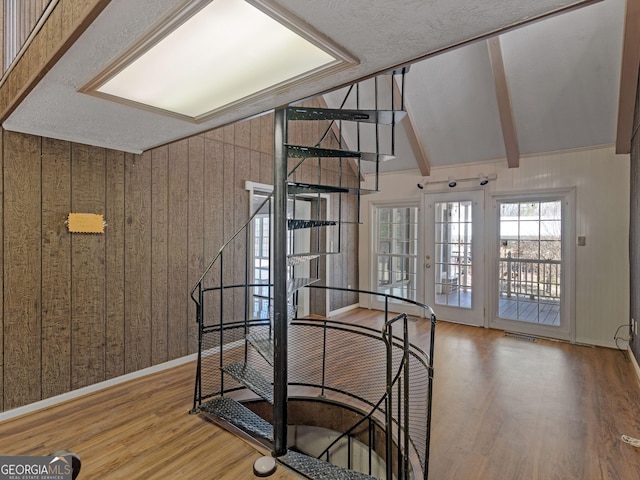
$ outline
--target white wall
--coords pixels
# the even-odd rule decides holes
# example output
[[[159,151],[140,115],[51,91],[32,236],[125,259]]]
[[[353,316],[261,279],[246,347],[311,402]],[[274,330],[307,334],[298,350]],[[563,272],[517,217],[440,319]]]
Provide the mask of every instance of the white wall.
[[[576,342],[614,347],[614,335],[618,326],[629,322],[629,264],[628,243],[629,221],[629,155],[615,155],[613,146],[588,150],[574,151],[521,158],[519,168],[509,169],[504,161],[432,170],[431,181],[444,180],[451,176],[459,178],[475,177],[480,173],[497,173],[497,179],[485,187],[485,205],[490,206],[491,193],[508,193],[574,187],[576,192],[576,236],[586,236],[586,246],[576,247],[575,292]],[[396,201],[420,199],[425,191],[443,191],[449,189],[444,185],[430,185],[423,191],[415,186],[422,178],[417,171],[380,176],[380,193],[362,197],[362,224],[360,228],[360,288],[374,290],[371,280],[370,231],[370,202]],[[476,182],[461,182],[457,188],[476,188]],[[495,215],[494,209],[486,208],[486,215]],[[366,308],[368,299],[362,298],[360,304]]]

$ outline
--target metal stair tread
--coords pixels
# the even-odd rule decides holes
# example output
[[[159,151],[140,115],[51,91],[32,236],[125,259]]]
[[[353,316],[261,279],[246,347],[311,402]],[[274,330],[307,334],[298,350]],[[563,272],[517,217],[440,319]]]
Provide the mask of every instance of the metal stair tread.
[[[334,220],[320,220],[298,219],[288,219],[287,224],[289,230],[304,229],[325,226],[334,226],[338,224],[338,222]]]
[[[373,476],[344,468],[304,454],[289,450],[285,455],[278,457],[278,461],[310,479],[315,480],[377,480]]]
[[[228,374],[265,400],[273,404],[273,387],[259,372],[249,365],[242,362],[221,366],[221,370]]]
[[[287,118],[290,120],[320,120],[351,121],[367,123],[374,123],[390,125],[402,119],[407,113],[402,110],[363,110],[299,107],[287,107]]]
[[[361,194],[359,195],[379,193],[379,190],[369,189],[365,189],[357,187],[345,187],[322,185],[294,182],[288,182],[288,194],[329,193],[342,193],[356,195]],[[340,223],[346,223],[345,221]]]
[[[373,162],[383,162],[394,159],[395,155],[367,152],[350,151],[339,149],[332,149],[286,144],[287,152],[289,157],[298,158],[359,158],[364,161]]]
[[[288,280],[287,285],[287,295],[289,296],[299,289],[312,284],[318,281],[318,278],[305,278],[301,277],[299,278],[295,278]]]
[[[301,193],[305,194],[310,193],[349,193],[350,188],[333,186],[313,184],[297,182],[288,182],[288,193],[292,194]]]
[[[246,335],[247,340],[269,364],[273,366],[274,350],[273,340],[268,334],[263,335],[253,332]]]
[[[228,397],[219,397],[205,403],[200,406],[200,410],[206,414],[215,416],[233,425],[254,436],[258,436],[269,441],[273,442],[273,428],[271,424],[240,403]]]
[[[317,251],[315,252],[310,252],[291,254],[287,255],[287,264],[290,266],[295,266],[307,261],[309,261],[323,256],[334,255],[342,252],[336,251]]]

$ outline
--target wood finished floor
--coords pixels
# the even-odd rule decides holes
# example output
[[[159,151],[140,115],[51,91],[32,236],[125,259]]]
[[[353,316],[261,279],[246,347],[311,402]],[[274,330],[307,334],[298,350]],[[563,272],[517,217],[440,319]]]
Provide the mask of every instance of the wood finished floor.
[[[640,450],[620,441],[622,433],[640,438],[640,387],[631,364],[617,350],[578,346],[543,340],[532,343],[504,336],[504,332],[441,322],[437,329],[430,479],[621,479],[640,479]],[[188,415],[193,384],[194,365],[185,365],[165,372],[129,382],[52,408],[0,423],[0,454],[40,455],[64,448],[72,449],[82,457],[83,465],[79,480],[118,479],[252,479],[252,463],[260,454],[244,442],[200,417]],[[376,312],[360,309],[357,320],[368,324],[380,322]],[[420,321],[411,326],[417,343],[426,341],[425,322]],[[280,467],[274,479],[299,478]]]

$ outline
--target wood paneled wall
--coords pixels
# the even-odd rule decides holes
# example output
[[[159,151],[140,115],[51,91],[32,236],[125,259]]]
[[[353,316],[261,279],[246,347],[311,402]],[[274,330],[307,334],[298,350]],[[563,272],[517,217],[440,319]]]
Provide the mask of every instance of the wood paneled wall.
[[[629,243],[630,278],[630,330],[633,329],[633,320],[640,322],[640,134],[637,132],[640,125],[640,93],[636,98],[633,128],[633,135],[631,140],[630,159],[630,225],[629,232],[630,236]],[[631,342],[631,348],[637,361],[640,362],[640,336],[636,335]],[[639,87],[636,92],[640,92],[640,76],[639,79]]]
[[[188,292],[220,247],[248,218],[249,195],[245,188],[246,180],[269,184],[273,181],[273,115],[265,115],[157,148],[138,155],[6,131],[2,134],[2,202],[0,254],[5,268],[0,269],[3,304],[0,312],[0,410],[4,411],[193,353],[198,348],[194,306]],[[104,214],[107,225],[104,234],[69,234],[64,222],[70,212]],[[330,285],[357,287],[357,252],[332,258]],[[243,247],[235,248],[228,279],[243,281],[246,252]],[[313,144],[322,135],[322,126],[309,124],[292,133],[294,140]],[[350,226],[342,234],[343,249],[357,250],[357,225]],[[337,309],[358,301],[347,294],[331,297],[331,309]],[[328,162],[319,170],[323,176],[337,180],[337,162]],[[317,163],[301,169],[298,174],[309,181],[318,173]],[[350,200],[344,207],[352,215],[357,203]],[[342,180],[354,185],[355,177],[349,174]]]

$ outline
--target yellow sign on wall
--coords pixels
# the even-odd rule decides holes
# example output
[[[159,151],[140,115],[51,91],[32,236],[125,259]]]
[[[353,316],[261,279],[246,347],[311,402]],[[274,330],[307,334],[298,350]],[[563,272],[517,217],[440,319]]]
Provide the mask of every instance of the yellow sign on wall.
[[[99,214],[69,213],[67,223],[69,232],[74,233],[104,233],[104,219],[103,215]]]

